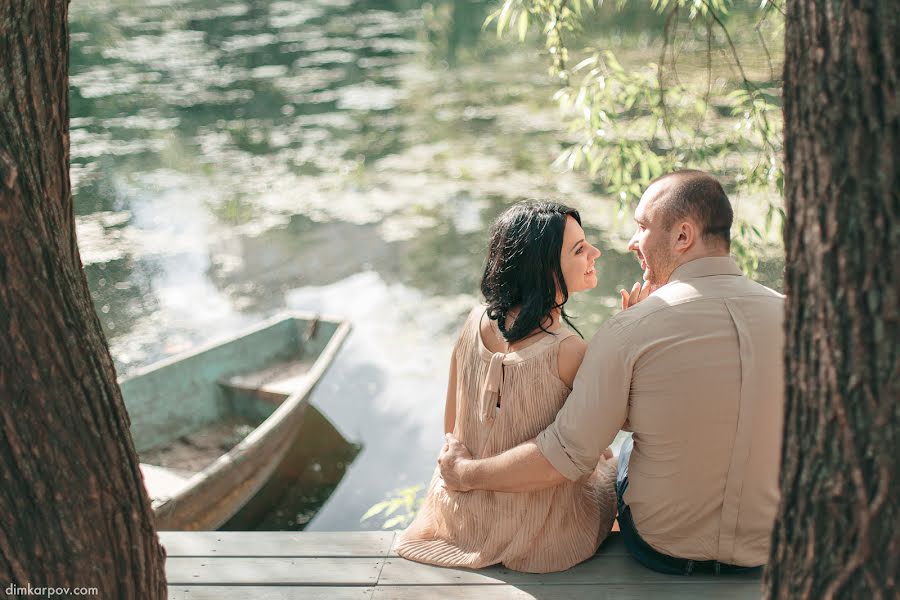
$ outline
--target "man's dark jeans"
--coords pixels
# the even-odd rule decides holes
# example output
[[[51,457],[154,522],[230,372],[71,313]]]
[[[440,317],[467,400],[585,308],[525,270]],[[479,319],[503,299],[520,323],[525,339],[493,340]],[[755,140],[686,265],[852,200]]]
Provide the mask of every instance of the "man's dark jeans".
[[[625,503],[623,498],[628,485],[628,464],[633,446],[633,440],[630,436],[623,445],[619,455],[616,488],[618,504],[618,522],[622,538],[629,553],[639,562],[646,567],[665,574],[688,575],[694,572],[703,572],[719,574],[759,571],[762,567],[745,567],[732,565],[713,560],[698,561],[673,557],[658,552],[640,537],[632,518],[630,509]]]

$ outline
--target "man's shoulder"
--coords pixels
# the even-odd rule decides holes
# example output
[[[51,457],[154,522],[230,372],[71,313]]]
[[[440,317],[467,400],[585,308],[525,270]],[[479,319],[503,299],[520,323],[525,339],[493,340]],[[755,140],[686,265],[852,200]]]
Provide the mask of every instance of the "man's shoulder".
[[[748,287],[752,292],[752,294],[758,296],[784,302],[785,298],[785,295],[775,290],[748,278],[744,278]]]
[[[751,279],[745,275],[732,275],[728,274],[704,277],[673,282],[662,287],[658,290],[658,294],[674,306],[684,302],[698,301],[715,299],[730,300],[770,301],[783,302],[786,296]]]
[[[743,276],[725,276],[726,279],[717,281],[712,278],[704,278],[671,282],[661,287],[643,301],[611,317],[604,325],[608,333],[626,334],[637,327],[670,318],[671,312],[682,310],[694,302],[719,301],[734,299],[768,302],[784,304],[785,295]]]
[[[644,300],[633,306],[616,314],[607,321],[614,329],[625,330],[649,319],[664,318],[664,314],[679,305],[707,297],[702,290],[685,282],[678,281],[670,283],[660,287]]]
[[[598,334],[612,335],[620,337],[626,336],[643,324],[658,318],[664,318],[664,314],[672,307],[667,298],[658,294],[659,290],[639,303],[610,317],[599,330]]]

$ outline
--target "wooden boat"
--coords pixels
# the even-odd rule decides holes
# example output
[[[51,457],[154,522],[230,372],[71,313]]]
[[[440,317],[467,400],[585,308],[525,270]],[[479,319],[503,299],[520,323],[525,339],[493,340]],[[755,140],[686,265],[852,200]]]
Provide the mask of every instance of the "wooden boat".
[[[145,484],[152,500],[158,530],[210,530],[218,528],[237,512],[264,485],[295,440],[312,391],[333,360],[350,330],[349,322],[290,312],[275,317],[256,327],[231,338],[154,364],[120,381]]]

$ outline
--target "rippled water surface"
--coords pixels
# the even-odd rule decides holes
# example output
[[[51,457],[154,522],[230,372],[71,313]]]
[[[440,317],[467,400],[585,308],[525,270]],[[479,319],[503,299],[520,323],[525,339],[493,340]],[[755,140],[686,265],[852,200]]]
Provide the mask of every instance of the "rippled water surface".
[[[599,289],[571,301],[584,335],[589,336],[614,309],[618,289],[639,277],[638,265],[623,249],[628,225],[583,177],[554,171],[549,167],[566,135],[550,96],[554,89],[533,46],[498,42],[480,31],[487,4],[468,0],[421,6],[417,2],[155,0],[139,2],[85,0],[71,5],[72,170],[79,244],[94,299],[120,374],[235,332],[283,309],[309,309],[352,319],[354,330],[311,402],[360,450],[328,501],[306,526],[314,530],[368,529],[358,517],[392,489],[428,480],[441,442],[444,389],[451,344],[463,316],[475,302],[489,222],[510,203],[526,197],[552,197],[581,208],[588,237],[602,249]],[[305,526],[309,516],[288,520],[284,527]]]

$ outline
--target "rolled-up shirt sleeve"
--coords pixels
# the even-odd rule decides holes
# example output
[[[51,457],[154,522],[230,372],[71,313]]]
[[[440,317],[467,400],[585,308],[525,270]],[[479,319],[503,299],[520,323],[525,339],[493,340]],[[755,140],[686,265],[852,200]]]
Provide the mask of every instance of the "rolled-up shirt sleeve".
[[[628,400],[633,366],[625,334],[614,316],[592,338],[573,384],[573,389],[551,425],[537,436],[536,442],[543,455],[561,474],[573,481],[594,470],[604,451],[610,444],[626,420],[628,413]]]

